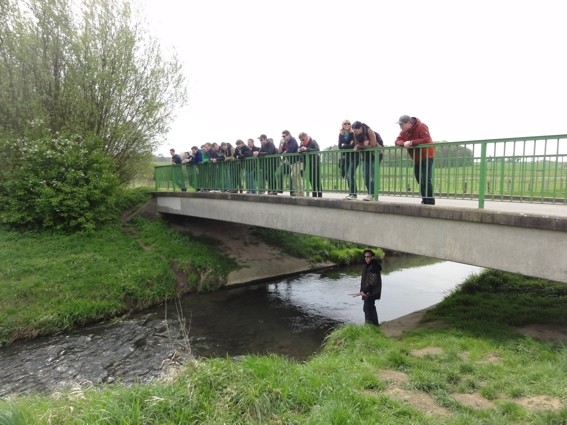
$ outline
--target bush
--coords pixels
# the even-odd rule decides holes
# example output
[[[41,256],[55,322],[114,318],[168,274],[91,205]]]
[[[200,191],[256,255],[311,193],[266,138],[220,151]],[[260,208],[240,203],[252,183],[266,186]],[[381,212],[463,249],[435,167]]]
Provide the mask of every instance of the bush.
[[[4,201],[0,206],[0,222],[19,227],[73,231],[93,231],[97,225],[116,218],[118,214],[117,199],[119,184],[114,172],[114,163],[100,150],[100,141],[94,138],[71,137],[44,135],[33,139],[4,139],[0,145],[0,153],[5,160],[5,166],[0,173],[0,194]]]

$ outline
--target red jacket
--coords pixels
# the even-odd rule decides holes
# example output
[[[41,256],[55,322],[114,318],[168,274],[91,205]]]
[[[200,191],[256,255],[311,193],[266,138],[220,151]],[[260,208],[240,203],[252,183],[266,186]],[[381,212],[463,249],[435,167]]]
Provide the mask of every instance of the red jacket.
[[[412,145],[415,146],[423,144],[432,144],[433,142],[426,124],[422,123],[418,118],[412,117],[411,120],[412,125],[408,131],[401,131],[395,142],[395,146],[403,146],[405,141],[412,141]],[[415,163],[419,163],[422,159],[433,158],[434,156],[434,148],[432,147],[418,149],[408,148],[408,155],[413,159]]]

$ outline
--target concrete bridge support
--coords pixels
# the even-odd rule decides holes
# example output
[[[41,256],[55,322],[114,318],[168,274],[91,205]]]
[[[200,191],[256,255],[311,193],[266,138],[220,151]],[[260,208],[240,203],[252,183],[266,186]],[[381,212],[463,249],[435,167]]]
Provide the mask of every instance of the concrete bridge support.
[[[487,211],[478,209],[412,205],[389,202],[355,202],[338,199],[330,199],[254,196],[236,194],[166,193],[156,192],[157,210],[161,213],[185,215],[246,224],[325,237],[484,267],[507,271],[567,283],[567,217],[559,217],[518,213]]]

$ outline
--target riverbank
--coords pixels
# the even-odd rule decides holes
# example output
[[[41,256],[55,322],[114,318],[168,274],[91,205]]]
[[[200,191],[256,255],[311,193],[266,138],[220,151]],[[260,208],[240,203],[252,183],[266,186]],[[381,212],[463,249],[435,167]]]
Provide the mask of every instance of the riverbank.
[[[61,424],[98,423],[210,423],[253,424],[280,423],[340,424],[345,423],[432,424],[561,424],[567,422],[567,371],[564,367],[567,351],[563,342],[539,340],[518,334],[519,328],[566,330],[565,287],[505,273],[492,272],[467,280],[467,284],[436,306],[384,323],[381,327],[350,325],[340,326],[325,340],[321,352],[302,363],[280,356],[249,355],[236,358],[214,358],[188,362],[166,378],[143,384],[92,385],[88,383],[48,396],[11,397],[0,401],[0,418],[10,423],[43,424],[46,418]],[[174,237],[178,230],[159,227],[150,232],[143,229],[144,248],[151,245],[159,253],[168,248],[169,258],[180,258],[188,241]],[[225,242],[212,238],[208,239],[224,250],[219,255],[219,261],[228,261],[226,253],[235,248],[245,259],[249,253],[246,247],[262,245],[242,234],[237,238],[248,242],[236,246],[235,235]],[[20,236],[12,248],[29,252],[39,241]],[[86,259],[95,255],[100,266],[101,253],[79,246],[72,259],[80,253]],[[120,233],[106,233],[99,244],[107,244]],[[149,250],[131,251],[146,261]],[[132,243],[117,246],[127,253]],[[37,250],[32,253],[42,259],[46,254]],[[61,240],[56,239],[52,246],[61,246]],[[161,235],[166,242],[154,243]],[[281,270],[274,266],[265,271]],[[203,231],[200,238],[209,238]],[[254,263],[245,268],[252,271]],[[156,223],[142,223],[151,227]]]
[[[564,424],[567,419],[567,370],[564,366],[567,355],[567,346],[554,342],[542,342],[518,334],[515,329],[519,324],[550,323],[565,328],[567,324],[567,313],[564,308],[567,295],[566,287],[499,272],[486,272],[479,276],[468,278],[461,287],[432,309],[426,309],[423,319],[429,324],[403,334],[401,338],[392,338],[384,332],[385,327],[346,325],[336,328],[325,340],[319,353],[300,363],[284,356],[269,355],[205,358],[188,362],[163,379],[136,385],[83,385],[48,396],[23,396],[0,402],[0,418],[7,418],[9,423],[43,424],[47,416],[53,423],[66,424],[98,423],[145,423],[149,424],[182,423],[251,425],[256,424],[364,424],[368,423],[446,425],[480,424],[529,425]],[[421,311],[407,315],[404,325],[419,322]]]
[[[266,243],[255,233],[252,226],[242,225],[237,225],[233,223],[196,219],[194,220],[185,220],[181,223],[172,224],[177,230],[195,237],[214,241],[216,249],[232,259],[238,264],[238,268],[229,272],[227,276],[226,286],[236,286],[255,283],[277,278],[280,278],[323,269],[335,266],[331,261],[313,263],[305,258],[294,257],[287,254],[282,250]]]
[[[180,223],[170,223],[177,231],[215,242],[215,247],[226,256],[232,258],[239,266],[238,270],[234,270],[228,273],[226,287],[238,286],[316,271],[337,266],[333,262],[313,263],[305,259],[290,256],[281,249],[275,246],[267,244],[254,232],[254,227],[245,225],[237,226],[232,223],[209,220],[196,219],[194,220],[184,220]],[[382,332],[388,337],[399,338],[408,333],[419,328],[442,328],[446,325],[439,321],[422,321],[423,317],[437,306],[433,305],[424,309],[416,311],[393,320],[382,322],[381,327]],[[518,332],[542,341],[567,341],[567,330],[548,324],[532,324],[516,328]],[[146,217],[148,212],[153,210],[152,204],[148,204],[145,209]]]
[[[174,225],[179,231],[188,233],[193,236],[217,240],[217,249],[233,259],[239,264],[240,268],[229,273],[227,277],[227,286],[236,286],[258,282],[320,270],[336,266],[333,262],[312,263],[304,259],[289,256],[280,249],[266,243],[255,234],[251,226],[236,226],[232,223],[207,220],[187,220],[180,224]],[[381,328],[385,335],[392,337],[398,337],[421,326],[432,326],[422,324],[421,320],[425,313],[434,306],[427,308],[381,324]]]

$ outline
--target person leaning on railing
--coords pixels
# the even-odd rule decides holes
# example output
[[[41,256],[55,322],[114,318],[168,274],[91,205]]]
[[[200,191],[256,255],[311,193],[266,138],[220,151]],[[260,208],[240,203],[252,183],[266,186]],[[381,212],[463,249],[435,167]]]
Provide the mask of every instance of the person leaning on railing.
[[[304,170],[308,164],[309,175],[308,176],[311,187],[313,197],[322,197],[321,173],[320,168],[320,154],[309,154],[301,156],[304,163]],[[318,143],[305,132],[301,132],[298,136],[302,145],[298,148],[298,152],[302,153],[319,152],[320,150]]]
[[[173,166],[173,176],[174,188],[176,186],[180,187],[181,191],[187,191],[185,184],[181,164],[182,166],[182,159],[175,151],[175,149],[171,148],[170,153],[172,158],[171,162]]]
[[[255,172],[248,167],[248,169],[242,165],[244,164],[242,161],[247,158],[251,158],[253,154],[251,149],[239,138],[236,142],[236,146],[234,152],[234,157],[238,162],[237,167],[239,174],[240,179],[240,174],[244,173],[245,177],[246,185],[246,193],[251,194],[256,194],[256,189]]]
[[[432,180],[434,153],[434,147],[414,148],[417,146],[434,143],[433,142],[429,132],[428,126],[415,117],[411,117],[407,115],[402,115],[398,121],[401,131],[395,142],[395,145],[407,149],[408,154],[414,161],[414,175],[416,180],[420,186],[420,194],[422,198],[422,204],[431,205],[435,205],[435,201]]]
[[[349,195],[344,199],[351,200],[357,199],[357,191],[355,174],[360,161],[360,156],[358,152],[342,152],[339,161],[339,165],[341,176],[346,179],[349,189]],[[339,150],[353,150],[355,144],[354,133],[351,127],[351,122],[348,120],[344,120],[338,137],[338,146]]]
[[[379,134],[364,123],[356,120],[352,125],[355,143],[354,149],[360,152],[360,156],[363,164],[364,178],[368,194],[363,200],[366,201],[372,201],[374,197],[375,186],[374,157],[373,149],[379,146],[383,146],[382,140]]]
[[[253,152],[253,156],[260,158],[259,163],[259,175],[258,188],[260,195],[266,191],[271,195],[273,191],[277,195],[275,179],[275,171],[278,164],[279,166],[279,159],[275,156],[279,153],[277,148],[275,146],[272,139],[267,137],[264,133],[258,138],[262,144],[258,151]],[[266,156],[270,156],[272,157],[264,158]]]

